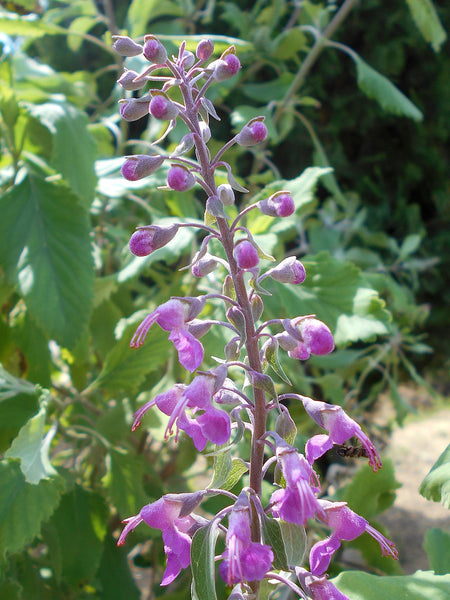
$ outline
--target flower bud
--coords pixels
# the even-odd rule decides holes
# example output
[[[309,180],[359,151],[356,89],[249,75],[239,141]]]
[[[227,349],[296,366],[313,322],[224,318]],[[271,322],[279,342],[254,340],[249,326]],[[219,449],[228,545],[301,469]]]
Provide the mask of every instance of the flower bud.
[[[167,178],[167,183],[170,188],[176,191],[186,191],[192,188],[195,184],[195,176],[186,168],[182,166],[178,165],[173,165],[169,170]]]
[[[231,341],[227,343],[224,349],[224,351],[225,357],[227,361],[235,361],[239,359],[240,353],[240,345],[238,341],[236,340],[231,340]]]
[[[286,351],[293,351],[298,345],[299,341],[292,336],[286,331],[276,334],[275,337],[279,344],[282,349]]]
[[[149,111],[149,104],[148,100],[134,99],[130,99],[121,101],[120,112],[122,118],[129,122],[135,121],[147,115]]]
[[[180,227],[176,223],[167,227],[153,226],[144,227],[134,232],[130,239],[129,246],[131,253],[138,257],[148,256],[156,250],[164,246],[172,240]]]
[[[308,350],[311,354],[320,355],[325,355],[333,351],[334,347],[334,340],[330,330],[322,321],[314,318],[308,318],[300,321],[297,326]]]
[[[268,198],[257,203],[258,207],[262,213],[269,216],[286,217],[292,215],[295,211],[295,205],[290,192],[285,191],[281,191],[274,194]]]
[[[159,64],[163,64],[167,59],[167,54],[166,50],[159,40],[155,37],[151,35],[146,35],[144,38],[144,42],[143,53],[146,59],[152,63]]]
[[[303,264],[294,257],[288,257],[281,262],[278,266],[271,269],[265,274],[268,275],[277,281],[282,283],[299,284],[303,283],[306,277],[306,273]]]
[[[133,81],[140,76],[138,73],[132,70],[125,69],[124,73],[121,76],[118,80],[119,85],[121,85],[125,90],[129,91],[133,91],[138,90],[144,87],[146,83],[146,78],[139,79],[138,81]]]
[[[219,59],[210,64],[208,68],[212,68],[213,70],[214,78],[218,81],[223,81],[232,77],[239,71],[241,67],[240,62],[237,56],[232,53],[230,53]]]
[[[217,189],[218,195],[224,206],[232,206],[235,202],[235,197],[234,192],[232,188],[229,184],[220,184]]]
[[[192,52],[185,50],[183,53],[182,57],[182,61],[184,69],[188,69],[194,65],[195,61],[195,56]]]
[[[305,343],[301,342],[298,342],[296,347],[292,350],[288,351],[288,356],[295,359],[302,360],[307,360],[310,356],[310,352],[307,347]]]
[[[262,118],[258,118],[251,121],[246,125],[243,128],[237,135],[236,138],[237,143],[242,146],[247,147],[255,145],[265,140],[267,136],[267,128],[263,122]]]
[[[198,44],[196,50],[196,55],[198,59],[203,61],[208,60],[213,53],[214,49],[214,45],[212,41],[208,39],[202,39]]]
[[[126,158],[121,170],[124,178],[130,181],[135,181],[148,176],[155,172],[162,164],[164,162],[164,158],[160,156],[134,155]]]
[[[216,259],[210,254],[206,253],[204,257],[203,257],[193,265],[191,269],[192,273],[195,277],[202,277],[207,275],[216,269],[218,263]]]
[[[175,104],[169,99],[165,95],[157,94],[151,99],[149,106],[149,111],[151,115],[157,119],[162,120],[170,120],[175,119],[179,111]]]
[[[113,49],[120,55],[126,57],[131,57],[136,56],[142,53],[143,49],[141,45],[134,42],[131,38],[127,36],[113,35],[112,37],[114,41],[113,45]]]
[[[245,240],[236,245],[233,254],[239,268],[244,269],[251,269],[257,266],[259,262],[259,258],[258,253],[256,249],[251,242]]]
[[[199,339],[205,335],[211,328],[211,323],[209,322],[198,319],[194,319],[189,323],[187,325],[187,330],[197,339]]]
[[[200,121],[199,125],[203,141],[206,143],[211,139],[211,131],[208,125],[204,121]]]

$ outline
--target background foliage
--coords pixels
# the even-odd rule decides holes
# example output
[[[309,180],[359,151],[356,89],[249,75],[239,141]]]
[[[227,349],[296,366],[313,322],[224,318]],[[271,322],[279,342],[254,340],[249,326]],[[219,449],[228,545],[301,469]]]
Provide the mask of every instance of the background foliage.
[[[122,93],[114,83],[124,64],[111,48],[111,34],[119,31],[136,38],[150,31],[169,44],[185,38],[193,48],[200,36],[213,33],[217,54],[233,42],[244,67],[239,77],[210,90],[221,119],[212,135],[222,142],[254,115],[265,114],[270,144],[251,153],[235,147],[227,157],[254,197],[281,186],[292,191],[297,207],[296,215],[277,223],[262,215],[247,223],[261,247],[281,259],[286,253],[301,256],[309,277],[300,290],[279,291],[275,282],[268,284],[267,315],[317,313],[334,331],[338,349],[331,357],[316,358],[303,365],[281,362],[298,391],[352,408],[352,414],[369,410],[381,391],[388,390],[400,423],[411,409],[398,392],[398,382],[407,377],[431,389],[420,373],[426,365],[439,366],[448,349],[440,333],[448,304],[446,230],[449,221],[445,147],[449,114],[448,57],[441,49],[446,39],[442,26],[450,12],[443,4],[436,13],[430,0],[411,0],[391,6],[377,0],[358,4],[309,73],[301,71],[314,44],[313,27],[325,28],[335,9],[333,2],[207,2],[142,0],[107,2],[50,0],[46,5],[19,0],[0,13],[0,120],[2,155],[0,162],[0,362],[0,497],[1,597],[15,598],[139,598],[139,592],[128,568],[126,550],[114,546],[120,521],[166,492],[195,488],[199,466],[209,478],[212,457],[199,462],[190,440],[182,437],[178,444],[162,444],[165,425],[155,414],[146,418],[147,432],[129,434],[133,411],[168,383],[183,378],[163,331],[152,331],[152,341],[136,352],[129,349],[130,337],[141,317],[170,296],[200,293],[188,272],[179,270],[196,251],[195,235],[184,228],[167,247],[144,259],[131,258],[126,244],[135,226],[186,216],[203,218],[202,202],[192,190],[180,196],[155,188],[165,183],[164,167],[146,181],[126,182],[119,173],[123,154],[143,152],[161,131],[152,121],[129,123],[119,120],[117,102]],[[361,469],[359,487],[374,490],[353,507],[370,519],[392,504],[396,482],[388,465],[382,480],[370,484],[370,473]],[[134,564],[154,567],[154,597],[163,594],[159,586],[163,552],[159,531],[135,531]],[[345,593],[367,584],[362,597],[371,599],[368,575],[344,573],[338,577]],[[369,543],[359,548],[375,573],[397,573],[390,563],[375,562]],[[185,597],[188,573],[163,596],[169,600]],[[437,557],[446,540],[438,534],[428,537],[428,555]],[[205,339],[207,356],[227,341],[212,331]],[[442,498],[447,474],[432,480],[430,496]],[[398,576],[382,581],[395,597]],[[340,491],[341,497],[358,501],[351,486]],[[233,469],[222,485],[238,487]],[[177,130],[167,140],[173,146],[181,135]],[[140,69],[138,58],[129,60],[127,67]],[[221,286],[213,273],[206,285]],[[210,509],[215,512],[219,499],[210,499]]]

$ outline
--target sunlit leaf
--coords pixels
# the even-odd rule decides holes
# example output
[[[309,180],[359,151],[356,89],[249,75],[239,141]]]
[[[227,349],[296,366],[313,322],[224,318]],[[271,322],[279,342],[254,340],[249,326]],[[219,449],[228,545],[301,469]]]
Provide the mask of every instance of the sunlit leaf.
[[[191,567],[195,592],[198,598],[208,598],[208,600],[217,600],[215,584],[215,570],[214,566],[215,546],[218,534],[218,522],[213,520],[210,524],[197,530],[192,539],[191,554]]]
[[[434,51],[438,52],[440,48],[447,38],[447,35],[442,25],[432,1],[430,0],[406,0],[408,6],[410,10],[412,17],[425,40],[430,43]]]
[[[450,443],[440,456],[421,484],[419,490],[420,494],[426,498],[433,501],[442,503],[446,508],[450,508]]]

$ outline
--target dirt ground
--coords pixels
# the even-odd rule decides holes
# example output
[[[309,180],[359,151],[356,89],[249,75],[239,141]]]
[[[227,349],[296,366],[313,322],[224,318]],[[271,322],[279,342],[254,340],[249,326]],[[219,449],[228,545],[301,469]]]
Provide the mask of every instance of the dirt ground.
[[[403,486],[398,489],[394,505],[379,518],[388,528],[391,534],[391,538],[397,545],[400,556],[400,563],[406,574],[414,573],[418,569],[429,570],[428,560],[423,547],[424,534],[427,530],[434,527],[439,527],[450,530],[450,512],[440,504],[424,499],[417,490],[422,481],[450,441],[450,408],[440,408],[437,412],[428,412],[405,423],[402,428],[397,428],[393,431],[388,448],[385,454],[391,458],[394,464],[396,478]]]

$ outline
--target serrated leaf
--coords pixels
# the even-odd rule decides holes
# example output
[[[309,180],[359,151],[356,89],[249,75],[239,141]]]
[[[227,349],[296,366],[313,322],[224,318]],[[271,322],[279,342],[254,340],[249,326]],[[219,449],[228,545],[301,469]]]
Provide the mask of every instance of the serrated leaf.
[[[432,1],[430,0],[406,0],[408,6],[410,10],[413,19],[425,40],[430,43],[434,51],[438,52],[440,48],[447,38],[447,35],[441,23],[438,15]]]
[[[66,347],[73,347],[87,324],[91,307],[94,273],[90,245],[88,216],[79,204],[77,198],[66,186],[53,182],[49,182],[29,174],[22,182],[0,198],[0,209],[2,216],[0,223],[0,261],[3,265],[8,279],[19,288],[32,315],[48,336]]]
[[[421,495],[430,500],[437,502],[441,502],[445,507],[450,509],[450,444],[449,444],[420,485],[419,491]]]
[[[380,105],[383,110],[401,116],[407,117],[415,121],[423,121],[423,115],[421,111],[387,78],[374,69],[353,52],[351,55],[356,65],[358,86],[365,95],[374,100]]]
[[[275,569],[279,569],[287,571],[289,570],[289,566],[284,546],[284,543],[279,522],[276,520],[265,516],[262,521],[262,530],[265,544],[267,544],[271,547],[274,554],[274,558],[273,565]]]
[[[40,531],[42,523],[48,519],[58,505],[64,486],[64,482],[60,476],[45,480],[36,485],[27,483],[17,461],[3,460],[0,464],[0,545],[2,556],[7,552],[12,553],[17,552],[31,542]]]
[[[101,387],[108,390],[126,390],[131,391],[138,388],[149,374],[160,369],[168,359],[171,349],[171,344],[167,340],[167,332],[163,332],[157,325],[152,328],[147,337],[146,343],[139,349],[130,348],[130,342],[138,323],[146,316],[142,314],[141,319],[137,320],[135,315],[125,322],[130,324],[124,330],[119,340],[106,357],[102,370],[91,386],[92,388]]]
[[[192,539],[191,552],[191,567],[193,580],[194,592],[198,598],[208,598],[208,600],[217,600],[215,585],[215,570],[214,566],[215,546],[218,534],[218,522],[213,520],[210,524],[197,530]]]
[[[303,563],[307,548],[307,538],[305,528],[300,525],[280,520],[279,522],[283,539],[288,564],[301,566]]]
[[[49,453],[50,444],[56,430],[50,430],[48,434],[44,436],[44,430],[46,419],[46,410],[43,405],[38,413],[27,422],[21,429],[18,435],[11,446],[5,454],[6,458],[16,458],[20,460],[22,472],[25,476],[27,482],[36,485],[42,480],[56,475],[57,473],[50,462]]]
[[[59,540],[58,546],[60,555],[62,579],[71,585],[76,586],[93,578],[99,566],[103,543],[107,530],[107,522],[108,512],[103,499],[100,495],[76,486],[72,492],[64,495],[60,504],[51,519],[49,525],[54,529]]]
[[[108,491],[114,506],[123,519],[138,512],[144,505],[148,503],[148,497],[145,492],[142,484],[145,471],[148,467],[141,456],[133,456],[128,453],[120,452],[115,449],[111,449],[108,456],[107,465],[107,473],[102,479],[102,483]]]
[[[95,143],[87,128],[88,120],[85,114],[67,103],[52,103],[48,102],[31,108],[31,114],[39,118],[42,124],[46,126],[53,135],[53,148],[50,163],[57,171],[61,173],[74,192],[79,195],[83,206],[88,209],[94,198],[97,179],[95,173],[95,154],[96,148]]]
[[[357,571],[345,571],[331,581],[339,590],[353,600],[389,600],[447,600],[450,583],[450,575],[443,575],[439,576],[430,571],[418,571],[412,575],[402,576],[379,576]]]

